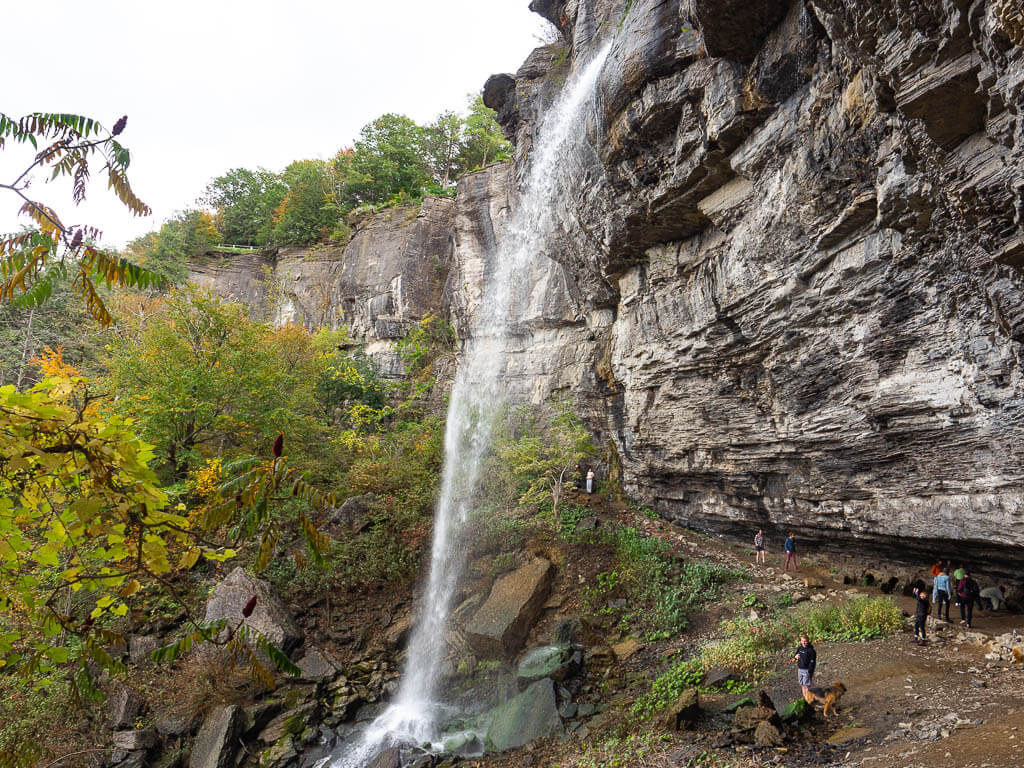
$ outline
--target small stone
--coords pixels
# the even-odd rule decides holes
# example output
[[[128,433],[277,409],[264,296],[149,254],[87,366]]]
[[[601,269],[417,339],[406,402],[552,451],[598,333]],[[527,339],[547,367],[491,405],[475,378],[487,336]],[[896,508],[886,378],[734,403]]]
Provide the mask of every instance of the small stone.
[[[156,743],[157,739],[155,731],[151,729],[122,731],[114,733],[112,743],[115,749],[129,752],[140,750],[147,750],[153,747]]]
[[[108,725],[113,728],[124,728],[132,726],[141,708],[142,700],[134,690],[123,684],[117,683],[108,697]]]
[[[634,654],[643,647],[643,644],[632,638],[630,638],[622,642],[616,644],[612,646],[612,650],[619,661],[624,661]]]

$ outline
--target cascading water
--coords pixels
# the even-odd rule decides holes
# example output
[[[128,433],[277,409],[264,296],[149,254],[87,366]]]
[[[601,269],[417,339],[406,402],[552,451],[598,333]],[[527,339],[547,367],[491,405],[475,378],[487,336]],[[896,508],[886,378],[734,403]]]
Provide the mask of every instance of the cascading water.
[[[602,66],[610,48],[610,42],[567,82],[558,100],[547,111],[538,132],[530,167],[522,187],[517,210],[513,213],[497,253],[492,255],[493,272],[487,278],[472,332],[452,390],[446,426],[444,466],[440,497],[435,515],[431,565],[420,616],[409,644],[407,664],[396,700],[368,728],[359,745],[324,762],[332,768],[359,768],[389,744],[438,744],[438,722],[447,710],[436,692],[445,650],[445,631],[452,600],[462,572],[464,558],[459,533],[473,506],[483,461],[491,442],[492,413],[504,400],[501,373],[507,360],[507,343],[511,329],[527,309],[529,275],[543,252],[554,225],[554,213],[564,197],[568,174],[560,173],[560,161],[583,136],[582,123]]]

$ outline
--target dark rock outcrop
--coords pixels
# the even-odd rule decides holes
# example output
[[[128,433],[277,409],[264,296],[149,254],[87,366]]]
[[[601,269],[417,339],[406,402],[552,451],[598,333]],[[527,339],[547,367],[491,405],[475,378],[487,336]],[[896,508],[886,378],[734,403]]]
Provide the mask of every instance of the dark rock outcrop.
[[[345,324],[390,376],[402,369],[388,341],[427,311],[446,311],[462,338],[470,336],[484,278],[506,232],[540,119],[570,75],[607,43],[611,45],[576,147],[563,158],[568,174],[554,238],[529,276],[530,306],[515,330],[518,347],[503,373],[514,392],[536,401],[555,391],[573,391],[598,442],[613,451],[624,491],[669,518],[704,531],[747,539],[758,526],[777,539],[794,527],[807,549],[866,549],[899,559],[931,558],[939,548],[976,561],[993,574],[1015,574],[1024,545],[1024,465],[1016,448],[1024,436],[1024,119],[1024,29],[1018,3],[902,0],[535,0],[530,6],[559,28],[559,40],[534,51],[515,74],[496,75],[485,85],[485,99],[517,146],[515,163],[485,169],[460,180],[457,201],[429,200],[415,219],[393,210],[366,221],[346,248],[280,253],[270,265],[287,301],[269,301],[259,262],[243,256],[195,267],[195,276],[262,307],[279,321]]]

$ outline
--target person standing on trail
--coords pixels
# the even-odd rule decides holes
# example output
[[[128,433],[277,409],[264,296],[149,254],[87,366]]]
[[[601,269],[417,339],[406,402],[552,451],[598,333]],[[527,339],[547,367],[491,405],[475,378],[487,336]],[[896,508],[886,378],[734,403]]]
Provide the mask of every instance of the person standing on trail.
[[[766,565],[766,554],[765,535],[763,529],[759,529],[754,538],[755,560],[755,564],[759,562]]]
[[[586,475],[586,490],[588,494],[593,493],[593,486],[595,474],[592,468],[589,468]]]
[[[948,568],[945,568],[942,573],[936,576],[933,583],[932,601],[937,605],[937,611],[936,616],[940,621],[943,617],[943,606],[945,603],[945,621],[949,622],[949,609],[953,590]]]
[[[961,624],[965,624],[969,629],[972,625],[973,610],[975,601],[980,599],[980,589],[977,583],[971,576],[969,572],[965,570],[963,578],[959,580],[956,587],[959,600],[961,619]]]
[[[958,592],[958,588],[959,582],[963,579],[966,572],[965,565],[961,562],[957,568],[952,572],[951,585],[953,589],[954,599],[955,604],[959,609],[961,603]],[[963,614],[963,610],[961,607],[961,614]]]
[[[931,568],[930,572],[933,579],[939,576],[942,572],[944,568],[943,562],[941,560],[937,559]]]
[[[814,673],[816,664],[816,651],[811,643],[807,634],[800,634],[800,645],[796,651],[793,660],[797,662],[798,681],[802,689],[802,694],[806,700],[808,690],[812,683]]]
[[[921,588],[916,587],[912,590],[916,600],[915,611],[914,634],[914,643],[922,646],[926,644],[926,623],[927,617],[930,607],[926,590]]]
[[[792,562],[794,571],[798,570],[796,551],[795,533],[790,531],[784,545],[785,554],[784,571],[788,569],[790,562]]]

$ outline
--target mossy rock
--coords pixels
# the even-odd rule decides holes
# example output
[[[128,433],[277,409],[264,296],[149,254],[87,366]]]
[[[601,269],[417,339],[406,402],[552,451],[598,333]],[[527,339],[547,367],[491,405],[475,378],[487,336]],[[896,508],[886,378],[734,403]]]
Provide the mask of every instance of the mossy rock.
[[[486,737],[486,744],[489,749],[499,751],[520,747],[536,739],[564,733],[557,709],[554,682],[549,678],[531,684],[526,690],[495,709]]]
[[[807,721],[813,716],[813,707],[807,703],[806,699],[800,698],[789,703],[782,712],[782,718],[784,722]]]

